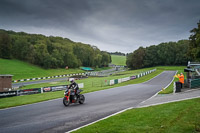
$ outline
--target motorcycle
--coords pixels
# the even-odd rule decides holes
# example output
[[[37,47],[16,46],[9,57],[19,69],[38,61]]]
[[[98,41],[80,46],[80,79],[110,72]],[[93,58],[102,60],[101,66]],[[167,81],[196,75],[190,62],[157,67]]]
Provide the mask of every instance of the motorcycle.
[[[63,102],[63,104],[66,106],[68,106],[72,103],[78,103],[83,104],[85,100],[85,99],[84,95],[80,94],[80,92],[84,91],[80,89],[77,91],[77,95],[75,94],[75,90],[73,89],[67,89],[64,93],[65,97],[64,95]]]

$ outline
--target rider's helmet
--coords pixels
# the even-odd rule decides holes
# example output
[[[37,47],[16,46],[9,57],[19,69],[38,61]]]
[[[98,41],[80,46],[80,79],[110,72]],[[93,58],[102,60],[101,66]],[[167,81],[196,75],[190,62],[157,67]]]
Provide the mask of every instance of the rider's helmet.
[[[70,78],[69,80],[72,84],[74,82],[74,78]]]

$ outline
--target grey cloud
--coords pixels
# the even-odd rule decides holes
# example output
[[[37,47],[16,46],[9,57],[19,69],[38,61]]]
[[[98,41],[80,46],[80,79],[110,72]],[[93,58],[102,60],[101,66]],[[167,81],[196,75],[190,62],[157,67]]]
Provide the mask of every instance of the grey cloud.
[[[189,36],[189,31],[196,26],[196,24],[200,18],[200,0],[169,0],[165,1],[161,0],[91,0],[0,0],[0,28],[19,31],[23,31],[31,33],[38,33],[48,35],[63,36],[75,41],[97,45],[100,49],[105,50],[112,51],[131,52],[141,46],[147,46],[167,41],[177,41],[180,39],[187,39]]]

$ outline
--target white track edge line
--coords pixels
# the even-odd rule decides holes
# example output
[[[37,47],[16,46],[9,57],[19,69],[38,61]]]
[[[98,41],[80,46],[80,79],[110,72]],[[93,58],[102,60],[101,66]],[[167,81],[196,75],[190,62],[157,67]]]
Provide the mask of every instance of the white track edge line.
[[[17,106],[13,107],[3,108],[5,109],[0,109],[0,112],[2,110],[6,110],[15,108],[27,106],[33,104],[38,104],[44,102],[55,101],[53,100],[63,99],[61,98],[57,98],[55,99],[44,101],[39,102],[35,103],[32,103],[24,105]],[[164,71],[163,72],[149,80],[142,83],[145,83],[155,78],[163,73]],[[173,80],[172,79],[172,81],[173,81]],[[89,93],[90,93],[90,92],[89,91]],[[158,91],[158,93],[159,93],[159,92]],[[155,95],[156,97],[156,94]],[[152,95],[152,97],[153,97],[153,96]],[[147,100],[148,100],[148,99],[147,98]]]
[[[44,102],[52,101],[60,99],[63,99],[61,98],[57,98],[55,99],[44,101],[39,102],[35,103],[32,103],[24,105],[17,106],[13,107],[3,108],[5,109],[0,109],[0,112],[2,110],[6,110],[15,108],[27,106],[32,104],[36,104]],[[147,82],[153,79],[163,73],[164,71],[163,72],[149,80],[144,82],[143,83]],[[93,92],[88,92],[91,93]],[[111,89],[111,88],[110,87],[110,89]],[[101,91],[101,90],[100,89],[100,91]]]
[[[167,102],[163,102],[159,103],[146,105],[142,106],[138,106],[137,108],[142,108],[146,107],[159,105],[169,103],[182,101],[187,100],[198,98],[200,98],[200,96],[196,96],[194,97],[184,98],[176,100],[172,100]]]
[[[125,109],[110,115],[95,121],[82,126],[71,130],[64,133],[70,133],[74,131],[76,131],[80,129],[88,126],[98,122],[102,120],[104,120],[108,118],[116,115],[124,112],[131,109],[136,108],[141,108],[139,107],[130,107]],[[146,100],[145,100],[142,102],[140,103],[143,103],[148,100],[156,96],[161,90],[159,91],[154,95]],[[164,88],[166,88],[173,82],[174,78],[173,76],[173,78],[169,84]],[[153,78],[149,80],[147,81],[149,81],[153,79],[163,73],[164,72],[161,73]],[[143,83],[145,83],[144,81]],[[176,72],[177,74],[177,71]]]
[[[74,131],[76,131],[80,129],[88,126],[98,122],[102,120],[104,120],[108,118],[116,115],[122,113],[126,111],[134,108],[135,107],[130,107],[125,109],[110,115],[95,121],[82,126],[66,132],[64,133],[70,133]]]
[[[149,98],[140,103],[141,104],[147,101],[148,100],[149,100],[158,95],[158,93],[162,91],[163,90],[161,90],[156,93],[156,94]],[[164,90],[169,86],[171,86],[169,85],[173,82],[174,78],[173,76],[173,78],[170,82],[165,88],[164,86]],[[177,70],[175,74],[178,72]]]
[[[90,123],[74,129],[64,133],[70,133],[76,131],[80,129],[88,126],[98,122],[102,120],[104,120],[115,115],[119,114],[131,109],[136,108],[141,108],[153,106],[164,104],[169,103],[182,101],[187,100],[198,98],[200,98],[200,96],[196,96],[196,97],[185,98],[177,100],[167,101],[169,102],[163,102],[155,104],[145,105],[145,106],[131,107],[128,108],[123,110],[110,115],[100,119]]]

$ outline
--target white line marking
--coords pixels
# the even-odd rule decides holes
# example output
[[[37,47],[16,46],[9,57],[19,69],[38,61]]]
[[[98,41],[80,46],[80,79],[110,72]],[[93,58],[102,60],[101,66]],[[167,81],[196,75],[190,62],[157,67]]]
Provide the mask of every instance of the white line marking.
[[[158,93],[162,91],[161,89],[160,91],[159,91],[154,95],[151,97],[147,99],[140,103],[143,103],[147,101],[148,100],[149,100],[158,95]],[[165,88],[164,86],[164,90],[169,86],[171,86],[169,85],[173,82],[174,78],[173,76],[173,78],[170,82]],[[161,75],[163,73],[162,71]],[[177,74],[177,71],[176,72]],[[159,73],[159,75],[160,75],[160,74]],[[157,76],[158,76],[158,75],[157,74]]]
[[[142,106],[138,106],[137,108],[142,108],[152,106],[156,106],[157,105],[169,103],[183,101],[184,100],[188,100],[198,98],[200,98],[200,96],[196,96],[196,97],[185,98],[176,100],[172,100],[170,101],[164,102],[153,104],[146,105]]]
[[[70,133],[74,131],[76,131],[82,128],[93,124],[98,122],[102,120],[104,120],[115,115],[122,113],[128,110],[133,109],[133,107],[128,107],[130,108],[125,109],[110,115],[95,121],[88,124],[82,126],[74,129],[67,132],[65,133]]]
[[[197,97],[183,98],[185,99],[174,100],[166,102],[162,102],[160,103],[147,105],[143,106],[135,107],[130,107],[121,111],[115,113],[100,119],[90,123],[74,129],[64,133],[70,133],[76,131],[80,129],[88,126],[98,122],[102,120],[104,120],[111,117],[116,115],[122,113],[131,109],[138,108],[142,108],[152,106],[163,104],[175,102],[179,102],[180,101],[193,99],[198,98],[200,98],[200,96],[195,96]]]
[[[98,122],[102,120],[104,120],[108,118],[116,115],[124,112],[131,109],[136,108],[142,108],[140,107],[130,107],[125,109],[110,115],[95,121],[88,124],[82,126],[74,129],[67,132],[65,133],[70,133],[74,131],[76,131],[80,129],[88,126]],[[174,78],[174,76],[172,80],[166,87],[166,88],[173,82]],[[150,99],[156,96],[160,91],[156,93],[156,94],[149,98]],[[162,74],[164,71],[162,73],[156,76],[156,77]],[[155,78],[155,77],[149,80],[149,81]],[[146,101],[145,99],[143,102],[140,103],[142,103]],[[144,81],[143,83],[145,83]]]

